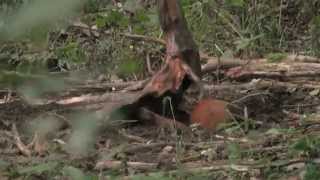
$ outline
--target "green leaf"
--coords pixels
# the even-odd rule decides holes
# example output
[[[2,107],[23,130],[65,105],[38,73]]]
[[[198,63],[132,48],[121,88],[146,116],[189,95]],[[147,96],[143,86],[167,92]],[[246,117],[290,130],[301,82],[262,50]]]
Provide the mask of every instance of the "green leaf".
[[[281,130],[276,128],[273,128],[269,129],[266,133],[267,135],[271,135],[275,136],[280,135],[282,134]]]
[[[235,40],[236,47],[236,51],[243,50],[247,48],[250,44],[250,40],[246,38],[242,38],[244,39],[240,39],[236,41]]]
[[[265,35],[261,34],[250,38],[242,38],[236,41],[235,40],[236,47],[236,51],[243,50],[244,50],[250,47],[251,44],[257,40],[263,37]]]
[[[45,163],[36,165],[29,167],[25,167],[18,170],[18,173],[21,174],[41,174],[48,171],[52,171],[57,167],[58,163],[56,162],[47,162],[49,163]]]
[[[228,156],[229,160],[233,161],[238,159],[241,158],[241,149],[239,144],[233,143],[229,143],[227,147],[229,156],[229,158]]]
[[[144,10],[140,10],[139,12],[138,10],[135,16],[135,20],[141,23],[141,22],[145,22],[150,21],[149,17],[145,11]]]
[[[106,24],[109,26],[119,26],[123,27],[128,25],[129,23],[129,22],[128,18],[123,15],[123,14],[118,11],[112,10],[114,11],[111,11],[105,19]]]
[[[239,7],[243,7],[245,3],[244,0],[228,0],[227,3],[232,6]]]
[[[309,180],[318,180],[320,176],[320,169],[318,165],[314,164],[308,164],[306,168],[306,173],[304,174],[304,178],[302,179]]]
[[[294,143],[292,144],[291,148],[295,151],[302,153],[304,153],[308,155],[312,155],[317,154],[320,152],[320,138],[318,137],[308,136],[306,136],[298,140]]]
[[[63,170],[62,169],[64,175],[69,177],[73,180],[89,180],[89,178],[87,178],[83,172],[79,169],[71,166],[66,166],[68,167],[64,167]]]
[[[97,17],[95,22],[98,28],[102,28],[106,26],[106,18],[104,17],[99,16]]]
[[[285,53],[271,53],[267,55],[267,61],[270,63],[276,63],[280,62],[286,58],[287,56],[287,54]]]
[[[313,18],[311,22],[312,24],[318,27],[320,27],[320,16],[317,16],[313,17]]]
[[[10,164],[7,162],[3,160],[0,160],[0,170],[3,170],[7,168]]]
[[[84,58],[86,57],[84,52],[81,48],[78,42],[74,42],[72,41],[70,42],[69,42],[63,47],[57,49],[56,52],[59,59],[63,59],[67,60],[68,63],[75,64],[79,64],[83,63],[86,59]]]
[[[143,67],[143,63],[142,65],[140,60],[139,62],[139,58],[132,52],[128,52],[124,54],[123,55],[122,60],[119,65],[118,74],[118,75],[122,76],[126,76],[134,73],[138,73],[142,71]]]
[[[298,151],[306,151],[308,150],[308,146],[307,139],[305,138],[298,140],[293,146],[294,149]]]

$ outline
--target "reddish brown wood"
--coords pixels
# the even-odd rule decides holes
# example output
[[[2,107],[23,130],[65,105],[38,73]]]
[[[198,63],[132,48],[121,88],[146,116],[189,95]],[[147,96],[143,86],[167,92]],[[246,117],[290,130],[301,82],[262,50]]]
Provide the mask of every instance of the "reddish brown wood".
[[[181,6],[179,0],[158,0],[159,14],[159,18],[161,27],[164,32],[164,36],[166,43],[166,58],[164,67],[157,73],[153,77],[148,85],[146,86],[145,91],[151,92],[156,94],[159,96],[163,95],[165,92],[169,91],[175,94],[181,86],[184,80],[186,80],[186,86],[182,88],[182,92],[189,87],[192,82],[199,82],[201,77],[201,73],[200,58],[198,47],[193,39],[192,35],[188,28],[186,20],[182,11]]]

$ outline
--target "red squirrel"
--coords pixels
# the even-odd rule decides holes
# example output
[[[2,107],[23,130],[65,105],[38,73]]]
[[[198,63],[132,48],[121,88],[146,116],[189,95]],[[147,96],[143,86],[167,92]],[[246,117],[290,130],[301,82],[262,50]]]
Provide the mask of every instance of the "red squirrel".
[[[207,99],[203,99],[198,102],[193,109],[192,113],[191,114],[191,122],[193,123],[197,123],[203,128],[213,130],[217,130],[218,126],[230,119],[229,113],[227,109],[227,102],[221,100]]]

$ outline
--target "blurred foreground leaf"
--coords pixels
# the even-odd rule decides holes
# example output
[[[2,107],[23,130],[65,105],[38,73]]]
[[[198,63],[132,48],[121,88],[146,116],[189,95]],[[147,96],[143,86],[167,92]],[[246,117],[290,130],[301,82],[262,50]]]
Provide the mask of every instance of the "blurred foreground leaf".
[[[35,165],[28,167],[24,167],[18,170],[18,173],[21,174],[42,174],[42,173],[55,170],[55,169],[58,165],[58,163],[56,162],[49,162],[47,163],[46,163]]]

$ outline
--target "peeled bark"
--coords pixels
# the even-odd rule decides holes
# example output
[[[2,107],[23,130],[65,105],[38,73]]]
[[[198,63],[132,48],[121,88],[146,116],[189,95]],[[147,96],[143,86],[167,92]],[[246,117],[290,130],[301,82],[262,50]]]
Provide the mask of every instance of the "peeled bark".
[[[166,52],[165,63],[161,69],[157,72],[145,86],[135,101],[131,103],[122,105],[117,111],[126,112],[126,116],[130,119],[136,118],[145,120],[145,117],[143,113],[139,113],[142,108],[154,113],[153,117],[158,117],[157,114],[161,114],[170,118],[174,117],[183,120],[190,119],[186,116],[186,112],[178,110],[177,108],[182,101],[184,92],[193,84],[200,85],[201,74],[200,57],[198,48],[187,25],[187,22],[184,16],[179,0],[158,0],[159,16],[160,24],[163,31],[166,44]],[[164,100],[169,97],[171,103],[164,103]]]
[[[148,85],[146,86],[145,91],[155,93],[159,96],[163,95],[165,92],[170,91],[176,93],[181,86],[183,81],[186,80],[186,86],[181,90],[187,89],[192,82],[199,82],[201,77],[201,73],[200,58],[198,47],[193,39],[192,35],[188,28],[186,20],[182,11],[181,6],[179,0],[158,0],[159,15],[159,19],[161,27],[164,32],[164,36],[166,43],[166,58],[164,67],[157,73],[153,77]]]

